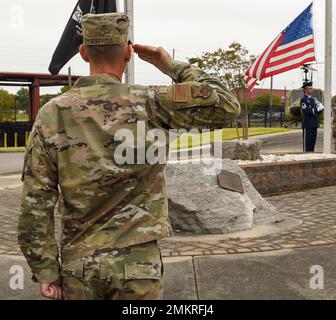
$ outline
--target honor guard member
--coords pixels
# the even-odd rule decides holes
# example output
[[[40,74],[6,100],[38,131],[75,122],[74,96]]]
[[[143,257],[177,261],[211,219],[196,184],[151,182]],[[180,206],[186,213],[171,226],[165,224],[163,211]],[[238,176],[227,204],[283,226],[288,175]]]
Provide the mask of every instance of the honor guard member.
[[[304,92],[304,96],[301,100],[301,106],[303,114],[303,120],[302,124],[303,134],[303,138],[304,152],[314,152],[316,144],[317,138],[317,131],[320,125],[320,114],[324,111],[324,107],[317,99],[313,97],[313,82],[306,82],[303,86]]]
[[[128,41],[129,19],[124,13],[108,13],[110,14],[85,15],[82,20],[84,42],[80,49],[81,57],[90,65],[90,76],[80,78],[71,90],[48,102],[39,112],[27,145],[24,163],[21,214],[19,218],[19,243],[32,271],[34,280],[40,283],[42,296],[54,299],[162,299],[162,260],[157,240],[172,236],[172,228],[168,216],[168,203],[163,164],[137,161],[121,164],[117,155],[123,141],[120,137],[122,130],[133,133],[136,143],[129,146],[135,153],[144,151],[138,145],[144,143],[144,133],[137,128],[139,123],[145,124],[145,133],[158,129],[166,133],[167,129],[196,128],[220,129],[232,123],[240,113],[240,104],[222,82],[190,64],[174,60],[164,49],[139,44],[133,45]],[[174,80],[175,84],[170,86],[146,86],[122,84],[121,79],[133,51],[143,60],[153,65]],[[62,235],[59,247],[55,237],[54,209],[61,190],[63,200],[59,202],[61,217]],[[151,146],[145,143],[146,152]]]

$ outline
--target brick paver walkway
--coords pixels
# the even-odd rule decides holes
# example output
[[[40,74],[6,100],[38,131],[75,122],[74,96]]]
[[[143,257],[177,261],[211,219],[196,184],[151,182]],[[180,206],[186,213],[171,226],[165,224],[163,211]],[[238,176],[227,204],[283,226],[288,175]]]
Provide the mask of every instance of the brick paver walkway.
[[[168,239],[161,241],[162,255],[166,257],[177,256],[190,256],[224,254],[232,254],[254,252],[272,251],[276,250],[300,248],[314,246],[336,244],[336,186],[292,194],[278,196],[267,199],[285,215],[289,217],[303,220],[303,224],[294,229],[263,237],[247,239],[229,239],[213,241],[208,240],[204,241],[183,241],[177,242],[172,239]],[[0,254],[15,255],[21,254],[17,245],[17,223],[20,201],[20,188],[12,190],[4,190],[0,191]]]

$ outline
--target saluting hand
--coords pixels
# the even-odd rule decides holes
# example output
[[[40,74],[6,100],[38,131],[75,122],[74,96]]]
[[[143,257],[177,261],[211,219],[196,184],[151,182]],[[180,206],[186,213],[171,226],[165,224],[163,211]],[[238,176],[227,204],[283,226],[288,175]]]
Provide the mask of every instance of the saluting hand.
[[[139,58],[145,61],[150,63],[160,70],[162,72],[166,74],[168,73],[168,66],[172,59],[171,55],[164,49],[161,47],[154,47],[146,45],[135,44],[133,47],[135,53],[138,54]]]

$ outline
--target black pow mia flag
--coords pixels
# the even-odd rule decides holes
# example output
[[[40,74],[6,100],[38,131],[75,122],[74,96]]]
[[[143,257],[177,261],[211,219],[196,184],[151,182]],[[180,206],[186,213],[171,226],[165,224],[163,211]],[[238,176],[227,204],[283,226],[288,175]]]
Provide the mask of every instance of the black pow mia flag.
[[[79,0],[68,22],[58,45],[53,55],[52,60],[49,67],[49,72],[54,75],[57,75],[64,66],[68,62],[79,52],[79,47],[83,42],[83,36],[82,29],[80,21],[83,15],[90,13],[97,14],[115,12],[117,12],[117,7],[116,0]]]

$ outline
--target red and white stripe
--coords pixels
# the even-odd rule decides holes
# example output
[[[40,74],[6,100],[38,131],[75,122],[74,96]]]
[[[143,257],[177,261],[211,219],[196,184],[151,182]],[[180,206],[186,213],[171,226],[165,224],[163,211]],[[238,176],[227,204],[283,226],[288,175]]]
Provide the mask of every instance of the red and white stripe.
[[[297,68],[306,63],[311,62],[316,60],[315,55],[314,38],[311,34],[310,36],[303,38],[283,46],[279,46],[272,57],[270,59],[264,74],[264,78],[268,77],[291,70]]]
[[[264,52],[264,53],[257,58],[248,70],[247,69],[246,75],[252,78],[254,78],[258,80],[263,80],[262,75],[263,71],[269,60],[269,59],[276,49],[276,48],[282,41],[284,37],[281,33],[271,44]]]
[[[314,37],[311,35],[297,40],[285,45],[280,45],[286,35],[280,34],[271,44],[260,57],[258,57],[246,72],[246,76],[259,80],[297,68],[306,63],[315,61]]]
[[[247,90],[250,94],[252,92],[254,88],[257,84],[257,80],[254,78],[249,77],[245,75],[242,76],[244,81],[246,82],[247,86]]]

